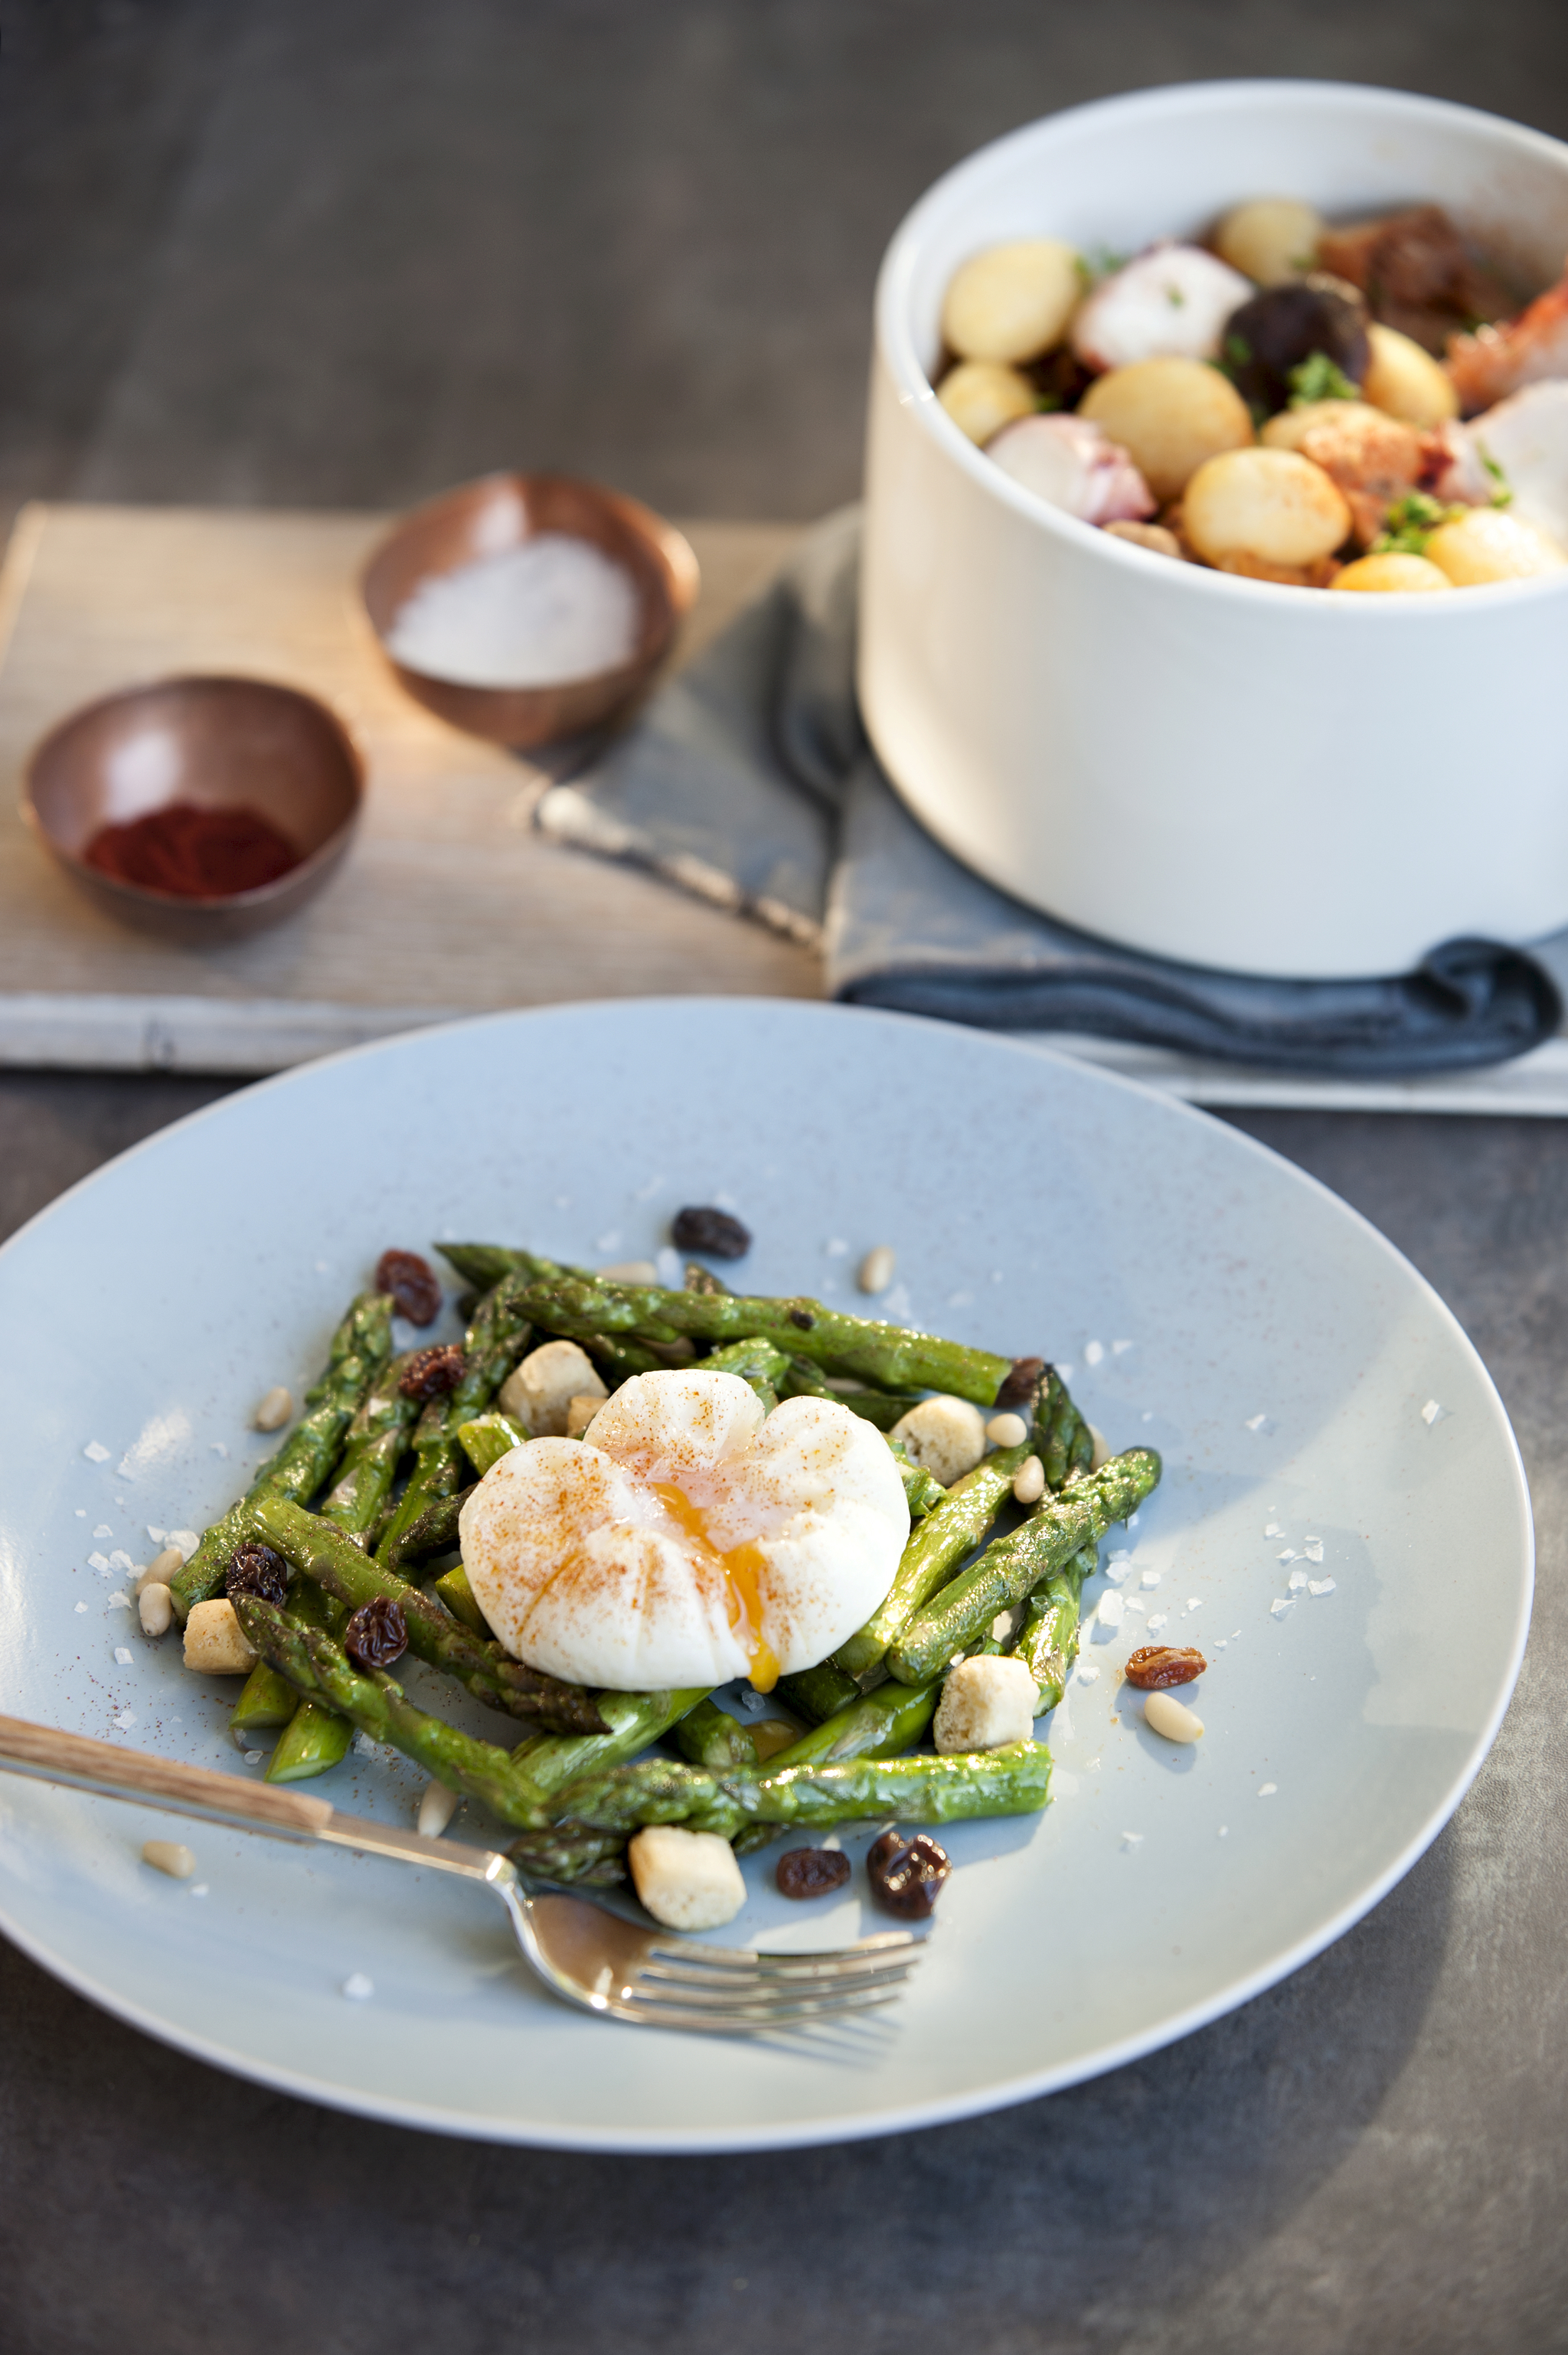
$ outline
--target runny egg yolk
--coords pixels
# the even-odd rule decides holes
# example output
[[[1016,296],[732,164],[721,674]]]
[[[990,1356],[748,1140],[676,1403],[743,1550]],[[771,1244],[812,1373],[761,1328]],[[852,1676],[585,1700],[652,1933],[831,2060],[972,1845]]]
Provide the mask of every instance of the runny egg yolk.
[[[761,1634],[762,1604],[758,1578],[766,1560],[757,1544],[748,1540],[727,1551],[720,1550],[709,1535],[702,1510],[675,1484],[654,1482],[649,1484],[666,1508],[700,1549],[703,1559],[717,1564],[723,1579],[728,1621],[750,1653],[750,1680],[758,1693],[771,1692],[779,1678],[779,1660]]]

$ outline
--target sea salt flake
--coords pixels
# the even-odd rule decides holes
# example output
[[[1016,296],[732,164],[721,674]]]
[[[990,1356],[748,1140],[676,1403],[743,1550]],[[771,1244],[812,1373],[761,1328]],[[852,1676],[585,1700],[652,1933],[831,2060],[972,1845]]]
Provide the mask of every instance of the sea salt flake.
[[[1272,1424],[1266,1413],[1259,1413],[1245,1420],[1244,1427],[1253,1433],[1264,1433],[1273,1428]]]
[[[1278,1554],[1277,1559],[1281,1563],[1289,1563],[1298,1559],[1296,1550],[1287,1547]]]
[[[1097,1680],[1101,1672],[1097,1665],[1081,1659],[1076,1665],[1076,1674],[1078,1681],[1084,1683],[1091,1683]]]
[[[1158,1569],[1145,1569],[1140,1574],[1140,1586],[1146,1590],[1152,1590],[1159,1585],[1163,1574]]]
[[[1263,1533],[1266,1540],[1277,1537],[1284,1533],[1281,1525],[1275,1521],[1269,1521],[1264,1527]]]
[[[1073,1376],[1075,1369],[1072,1363],[1064,1361],[1059,1361],[1056,1366],[1056,1370],[1063,1382],[1070,1382]]]
[[[613,1252],[620,1247],[623,1240],[620,1231],[612,1229],[597,1238],[595,1247],[599,1252]]]
[[[972,1291],[961,1289],[947,1295],[946,1305],[955,1307],[965,1306],[972,1304],[975,1296]]]
[[[615,669],[630,660],[636,646],[640,603],[630,572],[594,544],[570,532],[542,529],[500,553],[481,556],[445,573],[429,577],[400,608],[387,637],[393,658],[432,676],[476,687],[542,687]]]
[[[1122,1595],[1114,1590],[1102,1593],[1095,1611],[1098,1623],[1106,1629],[1113,1630],[1121,1625],[1125,1609],[1125,1604]]]
[[[1336,1582],[1331,1576],[1321,1580],[1308,1580],[1307,1584],[1307,1592],[1311,1596],[1317,1597],[1336,1591]]]
[[[1257,1795],[1261,1799],[1276,1794],[1278,1785],[1271,1781],[1261,1785]]]
[[[129,1554],[122,1549],[112,1550],[108,1558],[110,1569],[125,1572],[133,1571],[134,1565]]]
[[[127,1455],[116,1467],[116,1476],[132,1482],[136,1476],[135,1469]],[[117,1505],[123,1505],[123,1499],[117,1497],[114,1501]]]
[[[1122,1835],[1122,1843],[1125,1849],[1132,1849],[1142,1844],[1145,1836],[1139,1832],[1125,1831]]]
[[[830,1258],[837,1258],[847,1256],[850,1246],[846,1239],[839,1238],[832,1238],[824,1245],[825,1254]]]
[[[1189,1613],[1200,1607],[1202,1599],[1199,1597],[1188,1597],[1186,1604],[1186,1612]]]
[[[95,1440],[87,1444],[82,1451],[87,1459],[95,1463],[101,1463],[107,1461],[111,1452],[100,1443]]]
[[[123,1592],[117,1590],[107,1597],[105,1608],[110,1610],[116,1607],[130,1608],[130,1599]]]
[[[108,1573],[111,1566],[107,1557],[95,1550],[87,1556],[88,1566],[102,1575]]]
[[[1430,1427],[1445,1417],[1447,1411],[1435,1399],[1429,1399],[1421,1409],[1421,1419]]]
[[[1307,1582],[1307,1572],[1297,1566],[1290,1572],[1287,1582],[1288,1591],[1293,1593],[1298,1593]]]
[[[1136,1510],[1127,1517],[1125,1525],[1129,1530],[1136,1529],[1139,1525],[1139,1513]]]
[[[74,1614],[85,1614],[88,1610],[88,1604],[83,1601],[79,1601],[74,1606]]]
[[[219,1442],[209,1443],[210,1451],[221,1458],[227,1458],[229,1452],[226,1444]]]
[[[133,1664],[133,1655],[130,1649],[123,1646],[116,1646],[112,1655],[117,1665],[129,1666]]]
[[[1151,1422],[1154,1418],[1153,1411],[1144,1411],[1141,1416],[1141,1421],[1146,1423]]]
[[[1285,1615],[1293,1607],[1292,1600],[1288,1597],[1276,1597],[1271,1603],[1270,1607],[1271,1614],[1277,1619]]]
[[[91,1533],[95,1540],[100,1540],[111,1537],[113,1533],[111,1524],[101,1523],[95,1526]]]
[[[1219,1828],[1218,1833],[1218,1837],[1222,1838],[1228,1836],[1229,1827],[1223,1825]]]
[[[1150,1615],[1147,1622],[1148,1631],[1152,1634],[1161,1629],[1168,1624],[1168,1614],[1161,1612]]]
[[[1128,1595],[1124,1598],[1126,1610],[1142,1615],[1147,1609],[1147,1604],[1136,1595]]]
[[[194,1898],[206,1898],[209,1892],[208,1883],[194,1884],[188,1891],[188,1894]]]
[[[187,1529],[176,1529],[167,1532],[168,1542],[179,1548],[187,1558],[196,1551],[199,1541],[198,1534],[194,1530]]]
[[[1096,1366],[1102,1362],[1105,1355],[1104,1344],[1097,1340],[1090,1340],[1085,1346],[1083,1353],[1085,1363],[1092,1367]]]
[[[347,1998],[353,2001],[362,2001],[370,1998],[375,1993],[373,1981],[365,1974],[354,1971],[342,1984],[341,1993]]]
[[[135,1711],[126,1709],[120,1711],[112,1721],[118,1729],[128,1732],[137,1724],[138,1721]]]
[[[1324,1542],[1320,1538],[1309,1537],[1304,1541],[1303,1553],[1307,1561],[1317,1563],[1322,1562],[1324,1556]]]
[[[1218,1651],[1228,1648],[1228,1639],[1215,1639],[1214,1648]]]
[[[243,1753],[245,1764],[252,1765],[260,1763],[264,1753],[261,1749],[247,1749]]]
[[[1120,1355],[1132,1348],[1136,1345],[1131,1339],[1114,1339],[1111,1345],[1113,1355]]]
[[[86,1518],[86,1508],[78,1508],[73,1509],[75,1518]]]

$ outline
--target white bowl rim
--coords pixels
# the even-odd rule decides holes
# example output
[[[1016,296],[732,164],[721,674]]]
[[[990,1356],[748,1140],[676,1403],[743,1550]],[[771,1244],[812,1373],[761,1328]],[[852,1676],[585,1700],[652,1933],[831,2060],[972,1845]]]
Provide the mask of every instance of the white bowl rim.
[[[1147,581],[1151,553],[1052,506],[1003,472],[946,414],[916,352],[909,324],[909,287],[928,219],[976,165],[1036,140],[1047,124],[1058,127],[1181,113],[1196,104],[1243,111],[1286,94],[1329,110],[1397,112],[1437,125],[1484,125],[1568,173],[1568,144],[1499,115],[1453,101],[1369,85],[1283,77],[1168,84],[1085,102],[1019,126],[960,159],[923,194],[894,231],[879,273],[874,307],[878,348],[891,368],[900,405],[916,410],[923,428],[985,494],[1071,546],[1093,547],[1102,561],[1136,569]],[[1353,595],[1248,579],[1194,563],[1175,564],[1161,556],[1173,593],[1253,601],[1260,591],[1289,601],[1288,610],[1318,614],[1323,627],[1362,626],[1347,616],[1367,610],[1376,628],[1417,611],[1460,627],[1447,596]],[[1490,612],[1496,598],[1511,604],[1568,595],[1568,571],[1485,585]],[[1462,595],[1458,616],[1473,610]]]

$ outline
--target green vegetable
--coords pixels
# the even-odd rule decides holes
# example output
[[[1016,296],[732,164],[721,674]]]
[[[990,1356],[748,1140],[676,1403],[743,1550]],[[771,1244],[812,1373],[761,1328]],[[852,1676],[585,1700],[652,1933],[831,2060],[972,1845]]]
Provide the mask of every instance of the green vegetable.
[[[735,1767],[757,1768],[759,1762],[755,1742],[749,1729],[709,1699],[699,1701],[674,1728],[673,1739],[683,1758],[695,1764],[719,1770]]]
[[[477,1483],[473,1483],[429,1503],[414,1520],[404,1527],[392,1542],[372,1547],[371,1551],[381,1566],[391,1571],[453,1549],[458,1544],[461,1512]]]
[[[1371,542],[1370,554],[1407,553],[1424,556],[1430,534],[1441,524],[1468,512],[1463,506],[1448,506],[1423,492],[1413,491],[1391,503],[1386,514],[1383,531]]]
[[[329,1474],[347,1430],[390,1354],[391,1297],[369,1291],[357,1296],[334,1336],[325,1373],[306,1394],[311,1409],[274,1455],[260,1468],[246,1497],[205,1531],[195,1551],[170,1582],[175,1610],[183,1625],[196,1603],[212,1598],[222,1589],[231,1556],[243,1532],[243,1517],[250,1501],[267,1493],[300,1501],[312,1496]]]
[[[1483,468],[1494,485],[1489,502],[1493,507],[1503,508],[1512,504],[1514,495],[1502,467],[1477,443],[1477,452]]]
[[[834,1716],[858,1697],[859,1687],[829,1660],[814,1668],[780,1678],[777,1692],[802,1714],[815,1723],[820,1723]]]
[[[389,1567],[399,1560],[401,1540],[433,1502],[453,1496],[466,1484],[467,1465],[455,1436],[464,1425],[481,1414],[524,1350],[529,1338],[528,1318],[521,1305],[522,1281],[514,1277],[497,1282],[480,1302],[464,1337],[464,1372],[447,1399],[432,1401],[421,1416],[414,1439],[415,1463],[403,1495],[377,1550],[377,1559]]]
[[[836,1763],[859,1757],[890,1758],[910,1750],[924,1733],[933,1715],[940,1691],[940,1679],[920,1688],[888,1683],[870,1695],[858,1695],[854,1700],[771,1758],[766,1768],[769,1774],[802,1764]],[[725,1763],[703,1758],[694,1763],[713,1765]]]
[[[454,1615],[485,1640],[493,1640],[493,1634],[475,1596],[464,1567],[461,1563],[432,1582],[432,1591]]]
[[[763,1404],[765,1414],[773,1412],[784,1393],[782,1384],[788,1372],[789,1359],[769,1339],[755,1336],[741,1338],[712,1352],[697,1369],[731,1372],[749,1383]]]
[[[1048,1487],[1058,1491],[1074,1472],[1089,1470],[1093,1461],[1094,1438],[1054,1368],[1047,1368],[1036,1410],[1036,1448],[1041,1458]]]
[[[905,1547],[891,1591],[871,1618],[831,1656],[834,1667],[861,1685],[876,1678],[890,1649],[928,1600],[946,1583],[957,1563],[984,1538],[1010,1493],[1013,1478],[1034,1449],[1028,1440],[1013,1447],[997,1450],[945,1493],[945,1500],[914,1530]]]
[[[731,1838],[744,1827],[763,1823],[821,1830],[848,1820],[884,1819],[926,1824],[1031,1812],[1046,1805],[1051,1770],[1050,1752],[1043,1744],[1019,1742],[985,1753],[943,1756],[929,1753],[885,1760],[866,1756],[837,1763],[772,1768],[759,1774],[714,1771],[653,1759],[585,1776],[559,1794],[563,1820],[591,1829],[627,1833],[646,1824],[683,1824]]]
[[[419,1410],[417,1401],[403,1395],[398,1386],[413,1352],[395,1358],[372,1385],[347,1432],[342,1456],[334,1473],[332,1489],[320,1509],[323,1515],[351,1534],[362,1537],[374,1524],[387,1500]]]
[[[1078,1652],[1082,1585],[1097,1567],[1097,1546],[1089,1545],[1039,1583],[1027,1599],[1022,1625],[1010,1652],[1028,1665],[1039,1686],[1038,1715],[1056,1707],[1061,1699],[1069,1671]]]
[[[935,1389],[989,1406],[1010,1371],[1012,1360],[943,1339],[832,1310],[809,1298],[763,1298],[698,1294],[560,1276],[528,1287],[520,1296],[528,1316],[544,1329],[584,1339],[601,1334],[662,1342],[673,1334],[710,1344],[760,1336],[832,1371],[859,1377],[884,1390]]]
[[[482,1477],[502,1457],[528,1441],[528,1435],[513,1418],[495,1409],[459,1426],[455,1435],[476,1476]]]
[[[594,1735],[555,1736],[531,1742],[513,1753],[514,1761],[545,1813],[560,1812],[547,1804],[568,1783],[587,1773],[633,1758],[680,1723],[689,1711],[709,1697],[704,1688],[640,1693],[604,1691],[595,1697],[605,1731]]]
[[[262,1659],[251,1671],[229,1721],[232,1732],[242,1732],[283,1726],[292,1719],[300,1701],[296,1691]]]
[[[624,1836],[585,1831],[572,1827],[551,1828],[520,1834],[507,1849],[511,1860],[530,1878],[570,1885],[613,1886],[624,1882],[628,1875],[624,1859],[626,1842]]]
[[[355,1728],[350,1719],[320,1701],[300,1698],[294,1712],[275,1745],[264,1779],[271,1784],[284,1784],[311,1779],[341,1762],[351,1747]]]
[[[859,1385],[851,1386],[839,1382],[829,1383],[809,1360],[796,1356],[789,1359],[787,1374],[780,1388],[781,1396],[807,1395],[832,1400],[848,1407],[886,1433],[891,1431],[901,1418],[920,1401],[916,1393],[886,1391]]]
[[[1295,409],[1331,400],[1360,400],[1361,387],[1349,378],[1328,355],[1317,350],[1286,373],[1290,392],[1289,407]]]
[[[496,1642],[480,1642],[436,1602],[365,1553],[333,1526],[283,1498],[264,1496],[246,1505],[246,1530],[260,1536],[349,1611],[383,1595],[400,1604],[412,1652],[453,1677],[480,1700],[512,1714],[578,1732],[604,1732],[607,1722],[583,1689],[563,1683],[511,1659]]]
[[[971,1568],[950,1582],[906,1627],[888,1656],[889,1671],[901,1682],[916,1686],[941,1671],[956,1653],[971,1651],[983,1640],[997,1614],[1024,1599],[1043,1580],[1133,1510],[1152,1490],[1160,1476],[1160,1459],[1152,1450],[1136,1449],[1110,1459],[1098,1472],[1081,1476],[1057,1496],[1048,1496],[1019,1529],[993,1542]]]

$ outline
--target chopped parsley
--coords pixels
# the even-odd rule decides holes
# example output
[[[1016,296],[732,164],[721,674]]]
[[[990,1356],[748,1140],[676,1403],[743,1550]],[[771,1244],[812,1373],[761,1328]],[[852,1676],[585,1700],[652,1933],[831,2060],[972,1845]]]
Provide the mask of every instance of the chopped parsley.
[[[1327,400],[1358,400],[1360,396],[1360,387],[1348,378],[1329,357],[1320,351],[1315,351],[1288,373],[1287,380],[1291,389],[1289,407],[1297,408]]]
[[[1430,534],[1440,525],[1467,512],[1462,506],[1447,506],[1424,493],[1413,490],[1391,504],[1386,515],[1383,531],[1371,542],[1370,554],[1403,553],[1424,556]]]
[[[1253,357],[1252,346],[1244,336],[1234,333],[1225,336],[1222,347],[1223,361],[1230,368],[1239,368],[1250,366]]]
[[[1495,508],[1502,508],[1510,505],[1514,495],[1502,467],[1477,443],[1477,451],[1483,467],[1493,485],[1489,504]]]

